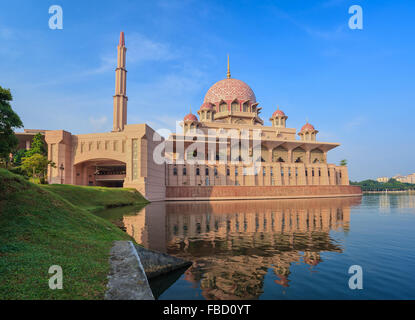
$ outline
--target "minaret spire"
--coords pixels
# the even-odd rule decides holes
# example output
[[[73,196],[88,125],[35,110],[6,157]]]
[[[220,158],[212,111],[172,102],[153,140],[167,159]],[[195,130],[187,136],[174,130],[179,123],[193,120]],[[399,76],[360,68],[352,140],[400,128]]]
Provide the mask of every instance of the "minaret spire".
[[[227,56],[228,60],[227,58],[227,77],[228,79],[231,78],[230,68],[229,57],[229,53]]]
[[[122,30],[120,34],[119,46],[125,46],[124,32]]]
[[[126,95],[126,76],[127,70],[125,69],[126,63],[126,54],[127,48],[125,47],[125,43],[124,32],[121,32],[120,35],[119,43],[117,47],[117,64],[116,73],[115,90],[114,101],[113,128],[113,132],[123,131],[124,127],[127,122],[127,104],[128,98]]]

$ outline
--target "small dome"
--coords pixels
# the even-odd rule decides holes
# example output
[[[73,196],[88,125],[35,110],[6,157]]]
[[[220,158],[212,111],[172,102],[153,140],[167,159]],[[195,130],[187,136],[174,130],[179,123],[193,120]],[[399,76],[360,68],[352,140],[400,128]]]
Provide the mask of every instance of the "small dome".
[[[194,114],[190,113],[188,114],[184,117],[184,121],[198,121],[197,117]]]
[[[214,105],[208,102],[206,102],[202,104],[200,108],[200,110],[210,110],[214,109]]]
[[[301,132],[308,131],[315,131],[315,130],[314,126],[308,123],[307,123],[301,128]]]
[[[281,110],[277,109],[279,110],[277,110],[273,113],[272,117],[282,116],[283,118],[285,115],[285,113]]]

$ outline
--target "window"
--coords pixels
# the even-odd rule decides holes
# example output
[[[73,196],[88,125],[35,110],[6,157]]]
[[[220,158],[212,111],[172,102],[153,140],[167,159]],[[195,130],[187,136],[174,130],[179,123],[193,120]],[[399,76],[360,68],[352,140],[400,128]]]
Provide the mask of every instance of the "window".
[[[186,167],[183,167],[183,176],[186,176],[187,172]]]
[[[235,176],[238,176],[238,170],[239,169],[235,168]]]
[[[249,110],[248,102],[245,102],[243,105],[243,110],[244,112],[248,112]]]
[[[218,172],[216,166],[214,169],[214,175],[217,176],[218,176]]]
[[[321,176],[321,172],[319,168],[318,173],[319,178]]]
[[[267,168],[263,167],[263,176],[267,175],[266,174],[266,169]]]
[[[298,168],[295,168],[295,175],[297,178],[298,174]]]
[[[228,111],[228,108],[226,103],[221,103],[219,106],[219,110],[220,112],[224,112]]]
[[[312,169],[312,175],[314,178],[314,169]]]
[[[328,170],[328,177],[330,177],[330,170]]]
[[[270,175],[273,176],[273,168],[271,166],[270,171]]]
[[[231,107],[232,112],[238,112],[240,111],[240,107],[238,102],[232,102]]]
[[[173,169],[173,175],[176,176],[177,176],[177,169],[175,166]]]
[[[284,171],[285,170],[281,169],[281,176],[284,177]]]
[[[230,176],[230,170],[231,169],[227,168],[227,176]]]
[[[209,170],[207,167],[205,170],[205,175],[208,176],[209,174]]]
[[[200,168],[196,168],[196,175],[199,176],[200,174]]]
[[[288,168],[288,176],[291,177],[291,168]]]

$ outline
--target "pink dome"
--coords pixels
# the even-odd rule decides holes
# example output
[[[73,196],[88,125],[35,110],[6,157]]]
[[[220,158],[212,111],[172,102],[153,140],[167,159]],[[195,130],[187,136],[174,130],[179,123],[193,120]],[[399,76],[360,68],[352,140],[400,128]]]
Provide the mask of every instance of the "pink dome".
[[[301,132],[306,131],[315,131],[315,130],[314,126],[308,123],[307,123],[301,128]]]
[[[227,101],[231,101],[237,99],[240,101],[245,101],[250,100],[251,103],[255,103],[256,99],[255,95],[251,88],[244,82],[240,80],[231,78],[227,78],[219,81],[214,84],[207,92],[204,99],[204,103],[208,102],[213,103],[217,103],[222,100]]]
[[[201,110],[205,109],[210,110],[214,109],[214,106],[209,102],[205,102],[207,103],[203,103],[200,108],[200,110]]]
[[[285,113],[282,111],[278,109],[279,110],[277,110],[273,113],[272,117],[281,116],[283,116],[281,117],[285,116]]]
[[[198,121],[197,117],[194,114],[190,113],[188,114],[184,117],[184,121]]]

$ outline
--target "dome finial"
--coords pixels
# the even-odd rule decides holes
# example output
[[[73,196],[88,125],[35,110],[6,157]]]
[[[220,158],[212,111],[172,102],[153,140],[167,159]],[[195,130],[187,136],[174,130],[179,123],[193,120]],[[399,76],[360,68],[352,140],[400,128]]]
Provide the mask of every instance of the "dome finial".
[[[230,68],[229,57],[229,53],[227,56],[228,59],[227,64],[227,77],[228,79],[231,78]]]

